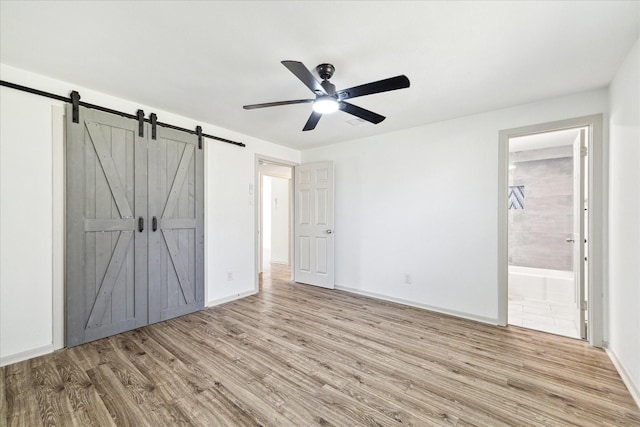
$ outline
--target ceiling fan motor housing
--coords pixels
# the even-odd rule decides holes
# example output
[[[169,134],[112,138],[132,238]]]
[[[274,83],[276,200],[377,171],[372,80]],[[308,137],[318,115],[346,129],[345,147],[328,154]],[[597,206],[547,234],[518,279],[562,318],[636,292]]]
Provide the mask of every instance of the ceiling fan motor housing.
[[[335,72],[335,68],[332,64],[324,63],[317,66],[316,70],[318,74],[323,80],[327,80],[331,78]]]

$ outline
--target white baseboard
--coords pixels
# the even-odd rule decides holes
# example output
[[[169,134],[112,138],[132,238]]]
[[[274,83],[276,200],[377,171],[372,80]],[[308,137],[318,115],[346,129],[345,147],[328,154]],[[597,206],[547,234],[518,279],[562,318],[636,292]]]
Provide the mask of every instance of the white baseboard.
[[[470,314],[442,308],[400,298],[390,296],[373,292],[365,291],[359,289],[343,286],[336,285],[335,289],[382,300],[392,302],[439,313],[453,316],[492,325],[498,325],[498,320],[496,319],[480,316]]]
[[[605,347],[605,350],[610,359],[617,370],[623,381],[639,408],[640,408],[640,389],[639,385],[635,384],[633,380],[620,361],[614,352],[610,349]]]
[[[48,345],[36,348],[6,356],[0,358],[0,367],[16,363],[54,352],[54,347],[53,343]]]
[[[219,305],[225,303],[257,294],[259,290],[252,289],[252,290],[244,292],[238,294],[230,295],[230,296],[214,300],[208,301],[205,307],[210,307]]]

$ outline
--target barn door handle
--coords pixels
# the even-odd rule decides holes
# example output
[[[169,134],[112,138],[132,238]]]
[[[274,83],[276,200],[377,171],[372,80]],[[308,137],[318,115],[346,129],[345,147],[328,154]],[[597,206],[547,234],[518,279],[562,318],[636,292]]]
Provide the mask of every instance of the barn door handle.
[[[152,221],[152,230],[155,232],[157,229],[157,217],[155,216],[153,216]]]
[[[144,219],[143,217],[139,217],[138,222],[138,228],[139,232],[143,232],[144,228]]]

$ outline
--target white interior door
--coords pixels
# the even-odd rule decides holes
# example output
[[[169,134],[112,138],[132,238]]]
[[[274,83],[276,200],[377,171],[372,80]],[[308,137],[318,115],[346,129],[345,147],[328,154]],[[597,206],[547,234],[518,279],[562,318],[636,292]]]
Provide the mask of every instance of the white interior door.
[[[586,155],[585,136],[585,130],[581,129],[574,143],[573,157],[574,165],[573,171],[574,185],[574,190],[573,235],[572,239],[573,245],[573,268],[575,284],[575,302],[574,321],[578,329],[581,338],[586,339],[587,335],[585,318],[585,314],[587,307],[585,296],[584,241],[584,186],[584,156]]]
[[[334,217],[334,199],[333,162],[328,161],[301,165],[295,168],[295,248],[294,267],[295,280],[294,281],[334,289],[334,239],[333,235]]]

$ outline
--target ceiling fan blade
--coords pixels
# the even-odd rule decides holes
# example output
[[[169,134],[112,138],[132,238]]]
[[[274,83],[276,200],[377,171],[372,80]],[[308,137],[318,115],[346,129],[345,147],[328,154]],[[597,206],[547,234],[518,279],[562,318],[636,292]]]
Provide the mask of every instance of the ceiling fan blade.
[[[316,126],[320,119],[322,115],[323,114],[313,111],[303,129],[303,131],[307,131],[315,129]]]
[[[256,104],[246,105],[242,107],[247,110],[284,105],[298,104],[307,103],[311,103],[315,101],[314,99],[302,99],[298,100],[284,101]]]
[[[318,81],[302,62],[295,61],[289,61],[285,60],[280,62],[287,68],[300,80],[315,94],[327,94],[325,90]]]
[[[375,124],[382,122],[387,117],[385,117],[373,112],[357,106],[346,102],[340,102],[340,109],[345,112]]]
[[[353,98],[361,96],[395,90],[410,87],[410,80],[404,75],[400,75],[398,76],[382,80],[361,85],[347,89],[340,90],[336,92],[337,95],[340,100]]]

